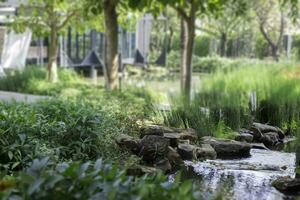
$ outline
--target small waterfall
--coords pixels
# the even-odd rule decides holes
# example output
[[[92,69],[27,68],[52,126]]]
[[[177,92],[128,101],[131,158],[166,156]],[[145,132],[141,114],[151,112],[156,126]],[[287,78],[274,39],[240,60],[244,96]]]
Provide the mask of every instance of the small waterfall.
[[[193,169],[193,172],[199,179],[204,192],[204,199],[209,199],[212,193],[220,192],[223,199],[250,200],[276,200],[285,199],[285,195],[281,193],[271,186],[272,181],[279,177],[286,176],[295,177],[296,161],[296,155],[293,153],[286,153],[275,151],[270,151],[255,149],[251,149],[251,157],[247,158],[231,160],[209,160],[202,162],[191,162],[187,161],[185,164]]]

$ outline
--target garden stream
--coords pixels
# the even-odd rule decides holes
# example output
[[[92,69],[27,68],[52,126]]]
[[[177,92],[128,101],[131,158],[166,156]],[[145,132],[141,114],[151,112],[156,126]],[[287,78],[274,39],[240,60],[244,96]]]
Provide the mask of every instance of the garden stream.
[[[300,197],[299,195],[289,195],[280,192],[272,186],[272,182],[278,178],[288,176],[294,178],[296,175],[296,149],[293,148],[288,151],[282,149],[286,149],[286,147],[292,146],[296,142],[291,142],[280,150],[251,149],[251,156],[247,158],[226,160],[216,159],[218,160],[209,160],[201,162],[193,162],[187,161],[185,162],[186,168],[182,173],[182,179],[192,179],[199,183],[202,190],[203,199],[215,199],[216,193],[221,195],[219,199],[238,200],[275,200],[296,199]],[[174,89],[179,84],[179,80],[175,78],[175,80],[169,80],[155,81],[139,81],[139,84],[153,88],[157,91],[161,91],[165,94],[179,92]],[[192,89],[195,93],[197,87],[201,81],[198,75],[193,76],[193,80]],[[175,175],[170,175],[170,181],[173,181]],[[131,82],[126,84],[132,84]]]
[[[221,195],[222,199],[252,200],[265,200],[296,199],[296,197],[286,195],[278,191],[271,185],[272,181],[280,177],[286,176],[295,177],[296,163],[296,154],[284,152],[258,149],[252,149],[250,157],[241,159],[223,160],[209,160],[202,162],[186,162],[187,170],[183,174],[183,178],[192,178],[198,180],[204,192],[204,199],[210,199],[210,195],[217,192]]]

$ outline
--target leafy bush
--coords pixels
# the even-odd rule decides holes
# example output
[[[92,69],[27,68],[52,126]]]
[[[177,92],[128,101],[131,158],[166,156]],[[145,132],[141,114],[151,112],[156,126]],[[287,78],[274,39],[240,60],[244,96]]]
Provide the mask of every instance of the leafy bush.
[[[0,183],[7,186],[0,194],[1,199],[8,199],[12,198],[17,199],[97,199],[161,199],[176,199],[180,200],[185,199],[189,200],[202,198],[198,188],[190,181],[186,181],[181,184],[178,177],[173,183],[169,182],[167,177],[159,173],[152,176],[146,176],[139,178],[134,178],[126,175],[124,171],[120,171],[115,165],[108,164],[99,159],[95,163],[87,162],[82,164],[76,163],[69,164],[65,163],[54,165],[48,162],[47,158],[40,160],[34,160],[31,166],[25,172],[21,173],[14,179],[3,179]]]
[[[51,83],[47,81],[46,76],[47,72],[45,68],[34,66],[30,66],[21,71],[15,71],[12,73],[0,78],[0,90],[11,91],[34,94],[43,95],[61,96],[72,95],[81,95],[85,92],[95,91],[95,90],[100,89],[92,85],[79,76],[79,75],[72,70],[68,69],[59,69],[58,71],[59,81],[55,83]]]
[[[300,35],[294,35],[293,38],[292,47],[293,47],[292,51],[293,49],[293,52],[298,60],[300,60]]]
[[[34,67],[27,67],[25,70],[21,71],[15,71],[8,74],[7,76],[3,77],[0,78],[0,90],[11,91],[22,92],[28,88],[30,80],[35,79],[45,79],[46,77],[46,70],[42,69],[44,68]]]
[[[268,56],[269,56],[269,46],[267,42],[263,37],[264,36],[259,36],[258,38],[257,36],[255,47],[256,53],[256,57],[259,57],[257,58],[262,59]]]
[[[143,90],[129,90],[122,93],[106,93],[101,95],[87,96],[85,98],[61,99],[52,99],[40,102],[33,105],[0,103],[0,153],[1,169],[12,170],[18,170],[24,168],[32,159],[45,156],[49,156],[53,160],[86,160],[95,159],[99,157],[109,158],[115,160],[128,154],[117,147],[114,141],[115,137],[120,134],[129,134],[133,136],[137,136],[138,125],[136,121],[145,119],[151,115],[150,108],[150,98]]]
[[[210,45],[211,37],[202,35],[200,36],[195,37],[194,52],[195,55],[200,57],[204,57],[209,56],[210,50]]]
[[[221,58],[217,57],[205,57],[207,58],[202,58],[198,60],[198,61],[193,64],[193,71],[196,72],[204,72],[209,73],[217,71],[219,69],[225,68],[228,63],[228,60],[226,59]]]
[[[172,69],[176,69],[179,70],[180,68],[180,62],[181,64],[180,57],[180,53],[181,52],[172,50],[168,55],[167,64],[168,67]]]

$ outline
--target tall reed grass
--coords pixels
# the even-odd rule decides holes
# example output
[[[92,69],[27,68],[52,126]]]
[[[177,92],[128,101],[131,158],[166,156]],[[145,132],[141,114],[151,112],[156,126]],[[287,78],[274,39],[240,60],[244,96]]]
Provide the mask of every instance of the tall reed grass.
[[[204,77],[199,88],[199,92],[195,93],[193,98],[190,103],[183,102],[181,98],[172,98],[172,105],[173,109],[168,113],[163,114],[165,123],[174,126],[180,126],[196,128],[201,135],[219,135],[218,131],[220,126],[228,127],[232,130],[237,130],[241,128],[247,128],[253,121],[257,121],[274,125],[284,128],[286,132],[296,133],[300,122],[300,69],[295,63],[289,62],[283,62],[277,63],[270,61],[247,60],[243,59],[232,63],[231,65],[209,76]],[[250,98],[251,94],[256,94],[256,109],[253,111],[253,105],[250,104]]]

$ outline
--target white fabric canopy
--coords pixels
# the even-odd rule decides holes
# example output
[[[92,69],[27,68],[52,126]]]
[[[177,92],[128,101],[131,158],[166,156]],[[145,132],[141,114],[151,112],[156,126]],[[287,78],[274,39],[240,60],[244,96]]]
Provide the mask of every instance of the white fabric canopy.
[[[136,42],[136,48],[141,52],[144,57],[147,57],[149,53],[150,45],[150,41],[152,25],[152,17],[150,14],[146,14],[145,17],[140,20],[137,25]]]
[[[32,33],[28,28],[24,33],[22,33],[18,34],[12,31],[11,31],[5,35],[4,43],[3,48],[1,59],[1,65],[3,69],[18,69],[20,70],[24,68],[26,63],[26,59],[31,41]]]
[[[0,77],[6,76],[5,75],[5,73],[2,67],[1,66],[0,64]]]

